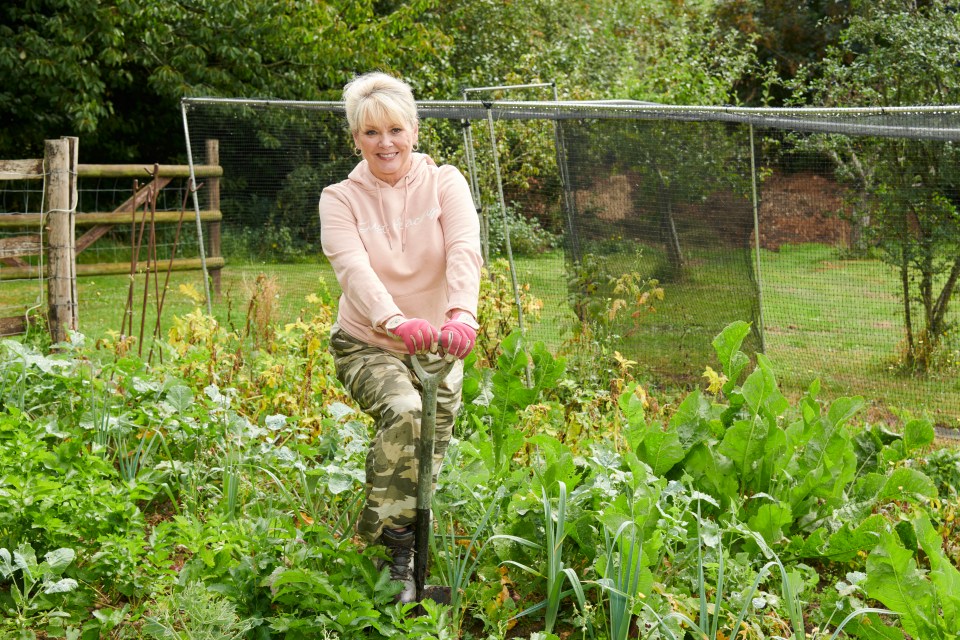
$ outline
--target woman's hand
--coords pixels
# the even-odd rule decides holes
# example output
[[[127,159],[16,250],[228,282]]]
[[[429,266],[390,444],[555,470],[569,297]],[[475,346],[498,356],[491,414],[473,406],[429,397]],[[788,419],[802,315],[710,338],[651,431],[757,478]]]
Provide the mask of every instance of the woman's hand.
[[[427,321],[419,318],[404,319],[394,326],[392,322],[388,323],[385,330],[392,336],[403,341],[410,355],[434,351],[438,342],[439,334],[436,328]]]
[[[453,355],[458,358],[463,359],[471,352],[476,340],[477,331],[471,326],[463,322],[456,320],[448,320],[441,328],[439,334],[439,343],[441,350],[445,353]]]

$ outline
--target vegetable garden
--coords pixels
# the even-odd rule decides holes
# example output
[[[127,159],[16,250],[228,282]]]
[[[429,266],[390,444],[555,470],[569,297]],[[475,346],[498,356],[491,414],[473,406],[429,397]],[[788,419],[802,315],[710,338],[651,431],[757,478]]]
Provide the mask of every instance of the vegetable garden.
[[[957,520],[960,453],[932,447],[935,429],[927,420],[909,418],[895,429],[863,420],[864,397],[820,401],[817,381],[794,403],[781,394],[768,357],[747,358],[741,347],[750,327],[734,321],[715,337],[703,388],[671,398],[635,380],[629,360],[603,385],[584,384],[568,372],[564,357],[517,333],[498,330],[510,325],[510,292],[489,279],[481,321],[489,330],[467,364],[465,406],[437,486],[431,582],[454,587],[451,605],[424,604],[421,611],[392,603],[394,586],[373,564],[379,550],[358,545],[351,532],[361,493],[368,424],[336,383],[325,344],[334,310],[322,291],[308,295],[298,320],[281,326],[249,318],[243,330],[228,329],[198,310],[177,316],[152,365],[134,354],[129,341],[107,338],[91,343],[79,334],[49,350],[34,336],[0,343],[0,625],[4,637],[131,638],[712,638],[955,638],[960,622]]]
[[[960,453],[935,437],[956,427],[960,376],[960,311],[950,303],[960,281],[960,180],[956,151],[960,130],[957,11],[946,0],[811,3],[632,0],[514,2],[456,1],[274,3],[196,1],[186,13],[180,3],[32,3],[4,8],[0,90],[10,125],[0,132],[1,157],[38,156],[41,142],[68,134],[82,137],[87,162],[189,162],[197,231],[185,244],[163,232],[141,252],[124,231],[99,225],[82,243],[86,262],[184,260],[220,246],[215,231],[202,239],[200,205],[223,213],[223,296],[214,300],[197,274],[173,273],[161,327],[160,285],[136,278],[136,271],[70,280],[83,331],[52,345],[42,329],[45,279],[16,275],[45,261],[46,214],[116,213],[132,195],[129,182],[100,182],[57,204],[25,184],[3,188],[1,213],[35,225],[0,237],[2,299],[25,336],[0,343],[0,638],[651,639],[957,639],[960,626]],[[434,499],[433,583],[452,587],[450,604],[393,605],[395,587],[352,533],[362,491],[369,424],[336,383],[326,346],[337,296],[318,251],[317,198],[356,163],[335,100],[354,71],[376,68],[411,79],[423,104],[422,150],[470,175],[490,257],[480,318],[486,331],[466,365],[465,401]],[[198,184],[194,151],[222,149],[223,183]],[[552,104],[539,91],[483,92],[484,102],[467,102],[465,89],[493,82],[554,87]],[[788,210],[797,210],[800,233],[771,240]],[[188,200],[177,197],[169,218],[180,220]],[[186,156],[176,131],[189,125]]]

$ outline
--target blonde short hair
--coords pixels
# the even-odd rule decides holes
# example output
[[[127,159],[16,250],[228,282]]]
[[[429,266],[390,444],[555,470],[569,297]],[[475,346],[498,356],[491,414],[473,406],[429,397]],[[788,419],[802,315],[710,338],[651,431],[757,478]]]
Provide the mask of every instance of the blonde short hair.
[[[344,86],[343,97],[348,125],[351,132],[356,134],[364,125],[383,123],[392,124],[403,123],[411,127],[417,126],[418,121],[417,108],[411,87],[406,82],[381,72],[371,72],[356,77]]]

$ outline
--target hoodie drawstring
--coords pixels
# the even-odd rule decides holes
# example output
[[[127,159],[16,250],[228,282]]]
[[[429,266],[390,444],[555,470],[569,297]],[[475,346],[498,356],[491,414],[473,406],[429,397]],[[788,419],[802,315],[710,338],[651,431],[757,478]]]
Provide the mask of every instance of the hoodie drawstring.
[[[404,176],[403,181],[403,206],[399,223],[401,231],[401,251],[405,252],[407,233],[406,215],[407,215],[409,191],[409,176]],[[387,224],[386,214],[383,205],[382,190],[380,184],[376,183],[381,222],[384,226],[386,233],[389,249],[393,249],[391,237],[391,225]]]
[[[392,244],[390,228],[387,222],[383,204],[382,192],[379,183],[376,183],[376,188],[378,199],[379,208],[381,224],[383,225],[390,250],[392,250]]]
[[[401,218],[401,251],[405,252],[407,232],[406,218],[408,202],[409,184],[408,175],[403,178],[404,187],[403,189],[404,195],[403,202],[403,206]]]

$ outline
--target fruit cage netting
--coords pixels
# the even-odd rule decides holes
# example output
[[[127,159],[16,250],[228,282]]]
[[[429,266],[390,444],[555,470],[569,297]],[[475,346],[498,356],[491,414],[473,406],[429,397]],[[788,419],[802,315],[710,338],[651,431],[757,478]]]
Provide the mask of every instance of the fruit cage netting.
[[[482,223],[485,258],[490,266],[508,264],[513,297],[523,302],[515,323],[531,338],[568,354],[582,376],[595,374],[618,354],[653,384],[703,385],[706,366],[720,369],[710,341],[728,324],[741,319],[752,324],[743,350],[768,356],[785,393],[800,394],[819,378],[822,397],[865,395],[877,419],[927,413],[942,426],[956,426],[960,415],[960,340],[956,332],[960,301],[938,306],[956,286],[960,198],[956,143],[960,135],[960,111],[954,108],[842,109],[762,109],[675,107],[627,102],[463,101],[421,101],[419,148],[440,163],[456,164],[469,180]],[[293,311],[311,291],[336,294],[337,285],[321,255],[317,204],[322,187],[344,179],[357,162],[340,103],[192,98],[182,102],[191,165],[203,163],[208,141],[218,140],[222,221],[223,285],[229,288],[231,270],[248,278],[259,268],[273,275]],[[209,208],[200,188],[196,210]]]

